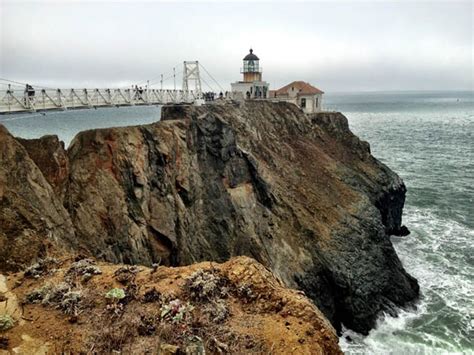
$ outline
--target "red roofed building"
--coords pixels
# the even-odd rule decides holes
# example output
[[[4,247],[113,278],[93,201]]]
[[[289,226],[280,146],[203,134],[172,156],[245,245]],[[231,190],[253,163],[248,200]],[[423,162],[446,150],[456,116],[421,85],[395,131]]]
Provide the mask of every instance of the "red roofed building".
[[[317,88],[303,81],[295,81],[277,90],[273,90],[269,91],[269,95],[270,99],[276,99],[279,101],[285,101],[294,103],[306,113],[311,113],[321,111],[322,105],[322,96],[324,92]]]

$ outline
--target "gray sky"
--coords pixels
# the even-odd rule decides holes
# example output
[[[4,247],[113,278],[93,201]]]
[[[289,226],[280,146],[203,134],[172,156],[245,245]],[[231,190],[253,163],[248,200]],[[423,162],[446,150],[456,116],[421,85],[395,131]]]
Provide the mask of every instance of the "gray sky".
[[[160,73],[171,76],[173,65],[181,72],[183,60],[199,60],[227,90],[231,81],[240,80],[240,66],[251,45],[260,59],[264,77],[274,89],[294,80],[305,80],[326,91],[391,90],[438,90],[473,89],[473,6],[471,1],[396,1],[268,2],[209,3],[101,1],[40,1],[0,0],[0,77],[45,86],[78,87],[118,87],[149,79],[159,80]],[[218,89],[205,74],[203,79]],[[169,87],[174,84],[171,78],[164,84]],[[178,75],[178,87],[182,78]]]

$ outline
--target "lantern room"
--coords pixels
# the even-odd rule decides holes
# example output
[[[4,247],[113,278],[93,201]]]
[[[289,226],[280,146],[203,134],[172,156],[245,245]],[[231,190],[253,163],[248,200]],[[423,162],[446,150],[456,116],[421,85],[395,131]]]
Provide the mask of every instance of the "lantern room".
[[[253,49],[250,49],[248,54],[243,58],[243,67],[241,71],[243,74],[243,81],[246,82],[261,81],[262,74],[259,65],[259,58],[253,53]]]

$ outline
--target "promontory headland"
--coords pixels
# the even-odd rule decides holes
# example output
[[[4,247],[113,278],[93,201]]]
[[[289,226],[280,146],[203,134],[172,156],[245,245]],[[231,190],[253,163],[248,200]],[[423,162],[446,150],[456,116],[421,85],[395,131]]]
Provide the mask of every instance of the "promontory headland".
[[[48,349],[86,352],[103,345],[105,340],[95,338],[101,332],[117,333],[123,319],[139,314],[131,327],[138,329],[105,351],[136,351],[166,345],[171,354],[196,346],[215,354],[245,347],[249,352],[298,353],[339,353],[336,333],[343,326],[367,335],[382,311],[393,313],[417,299],[419,292],[417,281],[404,270],[389,237],[407,233],[401,222],[406,188],[399,176],[371,155],[369,145],[350,132],[347,119],[341,113],[323,112],[307,115],[291,103],[250,101],[198,106],[184,105],[163,106],[161,121],[149,125],[91,130],[78,133],[67,150],[55,135],[32,140],[16,138],[0,125],[0,272],[7,276],[1,300],[16,299],[25,306],[11,312],[12,324],[0,336],[6,339],[5,351],[28,345],[24,335]],[[63,303],[71,292],[79,293],[72,309]],[[221,332],[212,331],[218,322]],[[43,288],[44,294],[30,295]],[[116,289],[116,299],[108,293]],[[34,331],[39,323],[44,331]],[[169,337],[159,342],[161,333]],[[61,284],[64,292],[53,289]]]

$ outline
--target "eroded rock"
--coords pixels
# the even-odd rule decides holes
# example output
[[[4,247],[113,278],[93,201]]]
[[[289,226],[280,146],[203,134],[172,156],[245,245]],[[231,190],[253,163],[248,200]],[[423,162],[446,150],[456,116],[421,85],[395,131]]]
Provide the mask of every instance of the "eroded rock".
[[[302,289],[339,330],[341,323],[364,334],[373,327],[380,311],[408,304],[418,296],[418,282],[405,272],[387,235],[402,233],[401,218],[406,189],[401,179],[371,155],[368,143],[360,140],[350,132],[346,118],[338,113],[323,113],[307,116],[295,106],[287,103],[247,102],[240,105],[171,106],[162,108],[163,121],[150,125],[79,132],[68,150],[69,173],[63,200],[67,213],[58,204],[58,198],[24,149],[15,140],[11,144],[20,155],[8,157],[11,167],[19,162],[28,165],[46,191],[41,203],[48,200],[47,220],[53,205],[64,218],[51,226],[65,226],[76,235],[77,249],[107,261],[146,264],[185,265],[205,260],[224,261],[235,255],[251,256],[267,267],[288,286]],[[39,213],[37,208],[25,202],[25,210]],[[24,168],[21,181],[31,181]],[[16,223],[13,228],[31,230]],[[14,182],[0,184],[11,189]],[[61,232],[54,240],[64,241]],[[9,220],[22,221],[16,214]]]
[[[45,178],[42,172],[30,157],[27,150],[0,124],[0,270],[12,270],[28,265],[37,258],[45,255],[52,242],[61,248],[76,245],[74,229],[68,213],[64,208],[59,197]]]

